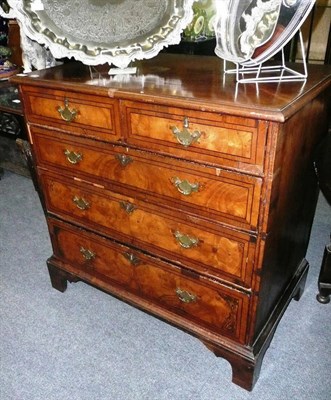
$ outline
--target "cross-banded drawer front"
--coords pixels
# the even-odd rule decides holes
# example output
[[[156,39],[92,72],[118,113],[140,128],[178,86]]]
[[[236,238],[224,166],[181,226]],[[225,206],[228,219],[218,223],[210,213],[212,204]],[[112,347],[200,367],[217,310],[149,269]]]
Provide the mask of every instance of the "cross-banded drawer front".
[[[215,224],[203,224],[196,216],[192,221],[178,218],[178,216],[166,215],[160,209],[143,202],[102,189],[76,183],[72,180],[64,180],[54,176],[43,175],[42,179],[45,189],[47,210],[51,213],[119,240],[140,247],[146,251],[160,255],[176,263],[184,263],[192,269],[210,276],[217,277],[249,287],[251,283],[255,245],[250,239],[249,235],[244,233],[222,228]]]
[[[264,150],[267,126],[252,119],[236,118],[235,123],[232,117],[211,113],[146,104],[130,102],[123,102],[121,106],[127,122],[127,143],[138,145],[143,148],[150,149],[182,158],[208,163],[230,167],[259,174],[263,171]]]
[[[216,333],[220,333],[244,342],[249,296],[238,292],[234,292],[220,285],[199,278],[194,279],[183,276],[180,268],[161,261],[102,238],[74,228],[69,225],[50,219],[49,223],[53,238],[54,255],[65,263],[69,263],[72,267],[81,277],[94,282],[99,280],[121,286],[126,290],[173,312],[184,318],[207,327]]]
[[[36,145],[36,153],[39,165],[45,168],[56,168],[61,167],[66,173],[69,171],[76,176],[80,174],[88,174],[87,180],[99,179],[103,185],[110,186],[117,191],[127,191],[129,187],[134,196],[138,196],[137,189],[142,192],[139,197],[149,196],[149,201],[169,207],[180,208],[197,214],[213,220],[216,218],[223,222],[250,229],[255,229],[257,225],[262,179],[218,169],[204,167],[132,150],[127,150],[118,146],[114,146],[110,149],[103,144],[81,139],[73,140],[70,136],[52,132],[33,127],[31,131]]]
[[[105,97],[100,99],[99,97],[85,94],[46,89],[42,92],[36,92],[34,88],[27,88],[25,94],[25,105],[27,118],[29,122],[36,124],[43,124],[64,130],[69,131],[74,134],[82,135],[110,141],[118,140],[120,137],[118,104],[116,100]]]

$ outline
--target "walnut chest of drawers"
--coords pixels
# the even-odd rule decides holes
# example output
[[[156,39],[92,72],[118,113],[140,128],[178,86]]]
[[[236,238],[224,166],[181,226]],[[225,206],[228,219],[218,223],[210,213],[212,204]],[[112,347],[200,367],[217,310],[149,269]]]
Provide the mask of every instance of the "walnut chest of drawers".
[[[47,262],[53,288],[64,291],[68,282],[83,280],[198,337],[211,351],[231,362],[234,383],[251,390],[258,376],[264,354],[280,319],[291,299],[300,297],[308,270],[305,256],[317,198],[317,190],[312,161],[314,148],[327,131],[327,119],[330,96],[330,70],[322,66],[310,67],[308,81],[277,84],[236,84],[232,75],[222,75],[222,61],[215,57],[160,55],[155,59],[137,63],[138,70],[135,75],[108,76],[106,68],[88,67],[73,63],[15,78],[21,90],[31,146],[31,167],[47,220],[54,253]]]

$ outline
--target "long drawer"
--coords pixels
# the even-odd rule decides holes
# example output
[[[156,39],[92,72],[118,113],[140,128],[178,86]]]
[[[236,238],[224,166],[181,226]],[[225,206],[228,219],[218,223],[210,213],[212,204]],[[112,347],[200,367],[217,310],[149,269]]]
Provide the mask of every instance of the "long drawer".
[[[198,159],[202,162],[225,166],[258,174],[263,173],[263,167],[267,129],[267,124],[248,118],[233,117],[216,113],[199,112],[188,109],[175,108],[127,101],[123,101],[120,106],[126,122],[126,141],[141,148],[148,149],[190,160]]]
[[[217,219],[246,229],[253,230],[257,228],[261,191],[262,179],[246,175],[180,161],[122,147],[74,137],[49,130],[31,127],[31,132],[38,164],[45,168],[62,168],[65,173],[69,172],[76,176],[85,176],[88,181],[99,179],[105,186],[110,185],[114,190],[130,194],[142,198],[146,198],[152,202],[161,203],[166,206],[193,212],[212,220]]]
[[[24,102],[26,115],[29,123],[48,126],[71,132],[73,134],[110,141],[119,141],[120,137],[118,102],[114,99],[107,97],[101,97],[79,93],[50,89],[45,88],[42,92],[33,87],[24,87],[25,97]]]
[[[168,259],[178,264],[185,264],[193,270],[214,277],[219,278],[245,286],[250,288],[252,275],[255,244],[250,235],[221,227],[217,224],[205,223],[196,216],[184,218],[183,214],[166,214],[163,210],[150,204],[72,179],[58,176],[48,173],[42,173],[41,178],[44,190],[47,212],[93,230],[101,234],[105,234],[119,241],[130,244],[149,252]]]
[[[191,278],[183,274],[183,269],[118,244],[51,218],[48,221],[53,243],[54,254],[58,259],[70,265],[71,271],[91,282],[100,281],[113,285],[117,285],[147,301],[154,303],[182,317],[207,328],[216,333],[230,337],[243,343],[245,339],[249,296],[238,291],[234,291],[216,283],[200,277]]]

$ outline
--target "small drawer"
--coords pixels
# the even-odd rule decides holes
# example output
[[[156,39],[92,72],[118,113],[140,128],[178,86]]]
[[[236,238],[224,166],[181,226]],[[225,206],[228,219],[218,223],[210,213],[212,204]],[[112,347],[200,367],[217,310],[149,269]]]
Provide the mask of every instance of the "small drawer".
[[[63,173],[85,176],[87,180],[99,180],[105,186],[111,186],[112,190],[121,192],[131,190],[135,197],[146,198],[150,201],[168,207],[192,212],[212,220],[216,218],[225,223],[252,230],[256,229],[257,225],[261,193],[262,179],[245,174],[236,173],[210,167],[202,167],[197,164],[190,163],[121,147],[96,142],[80,138],[76,139],[64,134],[57,133],[36,127],[32,127],[31,131],[38,164],[44,168],[63,168]]]
[[[154,304],[169,312],[177,315],[182,319],[204,326],[216,333],[230,337],[243,343],[245,339],[249,296],[237,290],[235,291],[198,276],[194,278],[187,277],[182,268],[170,264],[98,236],[53,219],[48,220],[55,256],[66,264],[70,264],[72,271],[82,278],[94,283],[103,282],[107,285],[113,285],[118,286],[135,295],[147,303],[149,308]]]
[[[122,113],[126,118],[126,128],[127,142],[143,148],[195,161],[225,166],[258,174],[262,173],[267,129],[267,124],[253,119],[234,117],[208,112],[199,112],[187,109],[172,108],[153,104],[148,104],[125,101],[121,103]]]
[[[24,87],[24,102],[27,121],[33,124],[51,126],[74,134],[111,141],[117,141],[120,137],[118,104],[117,101],[108,97],[103,97],[71,92],[67,92],[59,90],[45,89],[41,92],[33,87]]]
[[[105,234],[119,241],[127,243],[143,249],[148,252],[168,259],[175,263],[185,264],[194,271],[219,279],[236,283],[246,287],[250,287],[252,277],[255,243],[248,234],[221,227],[217,224],[207,223],[201,220],[197,216],[185,218],[185,213],[171,214],[166,214],[163,209],[141,201],[114,193],[104,189],[47,174],[42,174],[42,180],[45,193],[46,207],[49,212],[101,234]]]

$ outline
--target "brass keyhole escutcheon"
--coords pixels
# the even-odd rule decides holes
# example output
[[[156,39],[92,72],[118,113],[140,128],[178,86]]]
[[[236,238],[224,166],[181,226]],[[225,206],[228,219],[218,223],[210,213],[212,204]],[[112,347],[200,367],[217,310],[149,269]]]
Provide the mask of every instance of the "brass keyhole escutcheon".
[[[197,298],[197,296],[196,295],[189,292],[181,289],[182,288],[177,288],[176,291],[176,293],[180,301],[184,303],[191,303],[196,302]]]
[[[123,167],[125,167],[131,163],[133,162],[133,160],[130,156],[123,154],[117,154],[115,157]]]
[[[77,116],[78,115],[78,111],[74,108],[71,109],[69,106],[69,101],[66,97],[64,100],[64,107],[58,107],[57,110],[59,113],[62,119],[67,122],[73,122]]]
[[[76,165],[77,164],[83,159],[83,155],[80,153],[68,150],[67,148],[64,152],[65,155],[67,160],[70,164]]]
[[[182,248],[186,249],[190,249],[198,245],[199,243],[199,239],[195,237],[190,236],[182,233],[178,231],[177,231],[175,232],[174,233],[174,238],[175,236],[177,242]]]
[[[179,143],[185,147],[188,147],[194,143],[199,141],[198,140],[201,136],[201,132],[197,130],[196,130],[192,132],[189,128],[189,121],[188,117],[184,117],[182,130],[181,130],[175,126],[172,126],[171,129],[176,138]]]
[[[97,254],[92,251],[88,249],[85,249],[83,246],[82,248],[81,246],[80,251],[82,255],[86,261],[90,261],[94,259],[95,259],[96,255]]]
[[[83,198],[81,198],[77,196],[75,196],[72,200],[80,210],[86,210],[90,208],[90,203]]]
[[[122,201],[119,203],[121,208],[128,214],[132,214],[135,209],[136,211],[136,206],[133,204],[129,202]]]
[[[136,255],[132,253],[127,252],[122,255],[129,261],[131,265],[135,266],[139,265],[141,261],[140,260]]]
[[[187,180],[181,180],[181,179],[177,177],[173,177],[171,180],[171,181],[178,191],[179,192],[185,196],[188,196],[192,194],[193,193],[198,192],[200,188],[200,184],[198,183],[191,183]]]

